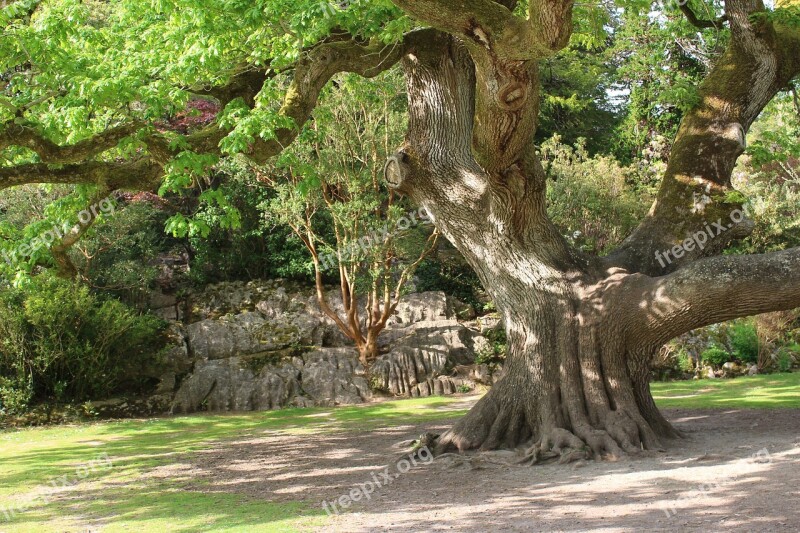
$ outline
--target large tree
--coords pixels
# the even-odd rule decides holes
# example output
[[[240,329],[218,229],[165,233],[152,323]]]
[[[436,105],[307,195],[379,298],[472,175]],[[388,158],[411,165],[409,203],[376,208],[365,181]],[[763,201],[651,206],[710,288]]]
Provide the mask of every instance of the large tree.
[[[731,225],[707,227],[719,219],[725,225],[742,200],[731,187],[731,174],[751,125],[768,102],[800,72],[799,0],[779,0],[772,12],[759,0],[725,0],[722,13],[705,20],[689,3],[680,8],[698,31],[729,31],[728,48],[715,59],[678,131],[657,200],[637,229],[607,257],[587,256],[569,245],[547,216],[546,179],[533,142],[540,110],[540,63],[568,45],[575,26],[585,30],[587,13],[570,0],[381,0],[352,2],[349,6],[297,0],[205,0],[88,2],[23,0],[3,9],[0,148],[6,161],[0,169],[0,188],[29,183],[90,183],[106,189],[172,187],[195,180],[222,155],[241,152],[257,163],[266,161],[294,140],[309,120],[324,87],[340,71],[371,77],[401,63],[407,81],[409,123],[407,139],[386,164],[386,182],[429,211],[438,229],[465,255],[506,320],[508,352],[505,376],[438,443],[439,450],[490,449],[529,442],[532,461],[558,453],[565,459],[658,448],[677,433],[658,411],[649,390],[649,362],[660,345],[685,331],[737,317],[800,306],[800,249],[750,256],[721,255],[732,240],[746,235],[753,225],[738,216]],[[223,110],[215,122],[195,125],[182,135],[165,126],[164,118],[198,95],[218,100]],[[685,239],[703,233],[712,235],[700,246]]]

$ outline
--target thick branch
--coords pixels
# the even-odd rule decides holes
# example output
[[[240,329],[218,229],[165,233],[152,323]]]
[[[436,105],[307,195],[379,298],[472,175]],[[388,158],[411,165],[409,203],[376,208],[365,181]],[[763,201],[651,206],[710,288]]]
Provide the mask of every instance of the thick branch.
[[[161,166],[147,159],[141,159],[136,161],[123,163],[94,161],[57,166],[53,166],[42,163],[23,165],[12,167],[0,167],[0,189],[26,184],[92,184],[101,186],[106,185],[112,190],[125,189],[150,190],[158,186],[163,170]]]
[[[361,43],[353,41],[327,42],[312,49],[298,62],[293,80],[287,92],[280,114],[293,119],[296,128],[281,128],[275,132],[276,138],[268,141],[258,141],[253,147],[250,157],[261,164],[278,154],[287,146],[293,142],[311,116],[323,88],[334,75],[341,72],[355,73],[368,78],[373,77],[389,69],[399,62],[410,46],[427,32],[423,31],[409,33],[402,42],[392,45],[385,45],[381,43]]]
[[[248,66],[245,70],[235,75],[228,84],[221,86],[217,86],[205,89],[195,89],[191,91],[193,94],[210,96],[218,100],[223,107],[232,101],[237,98],[242,98],[246,104],[252,107],[255,103],[255,98],[262,88],[267,79],[274,76],[273,70],[268,74],[264,69],[253,69]]]
[[[387,176],[402,193],[407,194],[423,205],[422,198],[435,198],[441,207],[451,203],[453,208],[460,208],[473,213],[478,213],[480,198],[486,190],[483,171],[475,162],[472,151],[473,125],[475,110],[475,69],[467,49],[454,36],[432,30],[426,39],[411,48],[403,63],[406,76],[409,105],[409,125],[404,147],[387,162]],[[460,205],[452,203],[455,198]]]
[[[516,16],[506,7],[491,0],[467,0],[460,2],[453,2],[449,0],[393,0],[393,3],[415,18],[442,31],[461,38],[475,49],[482,49],[507,59],[526,59],[534,57],[538,53],[534,49],[535,42],[532,31],[525,21]]]
[[[534,30],[534,34],[537,41],[543,44],[545,48],[553,53],[562,49],[568,45],[572,32],[572,15],[574,0],[530,0],[529,7],[529,15],[530,23]]]
[[[495,58],[520,61],[547,57],[561,49],[568,43],[571,30],[572,0],[535,0],[531,3],[529,21],[513,15],[512,9],[516,2],[498,2],[491,0],[465,0],[457,3],[447,0],[393,0],[393,3],[414,17],[440,30],[462,39],[469,45],[472,52],[483,51]]]
[[[36,151],[43,163],[57,164],[78,163],[92,158],[116,146],[124,138],[132,135],[142,127],[142,123],[132,123],[116,127],[72,145],[60,146],[41,135],[32,128],[11,124],[6,127],[0,134],[0,151],[12,146],[24,147]]]
[[[633,327],[629,331],[648,332],[648,341],[654,346],[660,345],[679,335],[697,328],[740,317],[800,307],[800,247],[764,255],[722,256],[700,260],[670,275],[647,281],[645,290],[632,296],[638,307],[646,312],[637,314],[643,317],[643,323]]]
[[[165,164],[180,151],[170,147],[166,139],[158,133],[148,135],[144,140],[150,157],[124,163],[93,161],[91,159],[116,146],[120,140],[133,134],[143,126],[139,122],[114,128],[73,145],[59,146],[31,129],[12,125],[0,133],[0,150],[12,146],[23,146],[33,150],[42,158],[42,163],[0,168],[0,189],[30,183],[93,184],[106,184],[112,189],[130,189],[150,190],[157,186]],[[391,46],[347,41],[326,42],[310,50],[296,67],[294,79],[286,95],[281,113],[293,119],[297,127],[278,130],[276,140],[255,142],[252,148],[252,157],[261,163],[278,154],[296,138],[302,126],[310,117],[323,87],[337,72],[352,72],[367,77],[372,77],[390,68],[401,59],[409,43],[414,42],[422,32],[412,32],[403,43]],[[206,91],[224,102],[240,97],[253,102],[255,89],[260,88],[266,75],[253,70],[236,76],[228,85]],[[229,132],[213,124],[186,137],[186,141],[193,151],[200,153],[220,153],[219,143]]]
[[[736,162],[745,149],[745,139],[750,126],[764,108],[800,71],[797,49],[800,44],[794,34],[763,20],[754,20],[751,15],[765,10],[760,0],[727,0],[727,13],[731,23],[732,37],[731,44],[699,88],[700,103],[685,115],[675,141],[657,199],[648,216],[630,237],[608,259],[607,264],[654,276],[663,275],[701,257],[720,253],[734,239],[744,237],[752,230],[752,224],[745,222],[734,226],[708,243],[704,248],[697,248],[668,263],[659,262],[657,252],[665,252],[719,219],[725,224],[740,205],[729,201],[729,194],[732,190],[731,177]]]

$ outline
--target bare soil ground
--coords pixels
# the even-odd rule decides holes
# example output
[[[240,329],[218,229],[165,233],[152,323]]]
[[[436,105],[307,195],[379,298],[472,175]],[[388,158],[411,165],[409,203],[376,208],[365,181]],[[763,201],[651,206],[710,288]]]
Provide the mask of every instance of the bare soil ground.
[[[570,465],[515,466],[512,453],[478,456],[469,463],[447,458],[415,466],[402,475],[394,465],[402,450],[399,444],[427,431],[443,431],[449,424],[391,426],[376,431],[302,436],[270,433],[258,438],[224,444],[224,448],[210,449],[159,473],[168,476],[183,474],[196,480],[198,490],[241,494],[277,502],[303,500],[311,502],[334,502],[358,486],[379,480],[383,485],[364,498],[341,511],[323,531],[363,532],[372,531],[747,531],[800,531],[800,410],[666,410],[667,417],[688,435],[686,439],[669,443],[668,450],[620,460],[583,462]],[[388,464],[390,481],[381,475]]]

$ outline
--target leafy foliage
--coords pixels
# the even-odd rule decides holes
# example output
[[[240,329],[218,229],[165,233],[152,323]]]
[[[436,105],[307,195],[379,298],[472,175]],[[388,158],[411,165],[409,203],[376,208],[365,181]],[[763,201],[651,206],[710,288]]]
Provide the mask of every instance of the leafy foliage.
[[[698,33],[696,28],[690,25],[674,2],[665,7],[646,0],[642,2],[625,2],[626,8],[616,21],[612,35],[613,45],[608,51],[609,59],[618,66],[614,76],[617,91],[626,95],[624,119],[616,130],[615,153],[623,163],[629,163],[640,155],[653,140],[659,137],[673,139],[684,112],[698,101],[696,88],[729,38],[727,30]],[[703,5],[701,12],[713,18],[718,6]]]
[[[648,194],[636,194],[628,182],[635,178],[635,169],[622,167],[613,157],[599,155],[590,157],[583,140],[579,140],[574,147],[561,144],[559,135],[541,145],[541,159],[551,181],[548,189],[549,211],[552,219],[570,241],[586,251],[602,252],[621,241],[641,218],[648,205]]]
[[[126,384],[131,385],[130,379],[157,354],[163,323],[152,316],[140,315],[116,300],[104,300],[92,295],[85,286],[44,275],[33,279],[27,286],[0,292],[0,411],[19,412],[31,401],[49,399],[59,402],[80,401],[109,394]]]
[[[705,362],[718,367],[731,360],[731,354],[722,348],[714,346],[709,348],[702,353],[701,358]]]
[[[740,162],[734,175],[734,184],[749,200],[750,210],[755,226],[753,233],[744,241],[733,248],[736,253],[760,253],[800,246],[800,139],[800,104],[795,94],[782,94],[769,104],[753,127],[750,136],[751,140],[746,155]]]
[[[729,330],[730,339],[730,343],[733,349],[733,355],[738,359],[747,363],[755,363],[758,361],[759,349],[759,341],[755,326],[751,320],[744,320],[732,324]]]
[[[187,236],[188,246],[192,253],[190,275],[194,284],[211,283],[226,280],[241,280],[283,278],[296,279],[310,282],[313,278],[313,265],[306,249],[289,227],[279,224],[265,216],[262,206],[275,199],[275,192],[257,181],[253,171],[235,160],[228,160],[218,168],[220,180],[217,190],[240,216],[239,226],[235,228],[218,223],[223,214],[221,208],[211,205],[202,206],[193,218],[205,221],[210,230],[206,237],[199,235]]]
[[[403,133],[405,101],[398,76],[392,74],[369,81],[352,76],[343,76],[337,81],[338,91],[329,93],[315,113],[314,129],[306,131],[296,144],[282,154],[262,179],[272,187],[276,195],[261,204],[270,220],[290,227],[319,260],[321,272],[337,272],[339,264],[352,270],[348,278],[359,281],[361,290],[369,290],[377,284],[380,293],[391,287],[404,272],[407,265],[416,261],[424,246],[427,236],[421,231],[424,220],[409,204],[388,191],[382,180],[383,163],[399,143]]]

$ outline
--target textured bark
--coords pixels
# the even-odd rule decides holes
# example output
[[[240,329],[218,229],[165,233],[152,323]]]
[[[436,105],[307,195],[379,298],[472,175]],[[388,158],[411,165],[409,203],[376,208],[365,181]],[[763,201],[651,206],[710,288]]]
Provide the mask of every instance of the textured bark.
[[[662,269],[649,255],[682,241],[689,230],[739,206],[719,201],[730,187],[730,173],[743,148],[745,132],[764,106],[799,69],[786,54],[786,42],[770,27],[755,27],[748,17],[759,5],[732,0],[727,15],[734,27],[732,45],[701,88],[702,102],[688,115],[681,128],[656,206],[636,234],[610,259],[587,257],[569,247],[546,215],[545,179],[532,145],[538,112],[537,68],[527,49],[512,53],[511,23],[497,23],[499,10],[474,11],[469,31],[435,1],[413,2],[413,13],[445,31],[410,49],[404,63],[408,85],[410,117],[408,139],[387,165],[387,182],[425,207],[442,233],[463,253],[506,320],[508,351],[504,377],[438,443],[438,452],[530,445],[528,459],[533,462],[558,456],[562,461],[659,449],[664,439],[680,436],[657,410],[649,388],[649,363],[662,343],[696,327],[740,316],[800,305],[800,254],[796,251],[752,257],[721,257],[692,262],[699,254]],[[701,191],[717,201],[699,216],[691,212],[693,193]],[[704,253],[719,253],[725,238]],[[529,27],[518,33],[526,38],[536,30]],[[558,22],[547,30],[560,35]],[[544,5],[532,1],[532,14]]]
[[[715,255],[723,251],[733,239],[744,237],[752,231],[752,225],[747,219],[711,241],[705,249],[689,251],[685,256],[668,264],[658,261],[654,252],[668,250],[711,222],[721,218],[727,222],[732,211],[742,206],[728,200],[732,190],[731,179],[735,163],[746,147],[746,135],[755,119],[779,91],[787,89],[790,80],[800,72],[800,42],[797,29],[785,28],[751,18],[752,14],[764,10],[760,0],[727,0],[726,17],[730,22],[732,38],[727,49],[699,88],[700,103],[685,115],[674,143],[664,178],[656,201],[647,217],[632,235],[608,259],[607,264],[653,275],[661,275],[675,270],[701,257]]]

